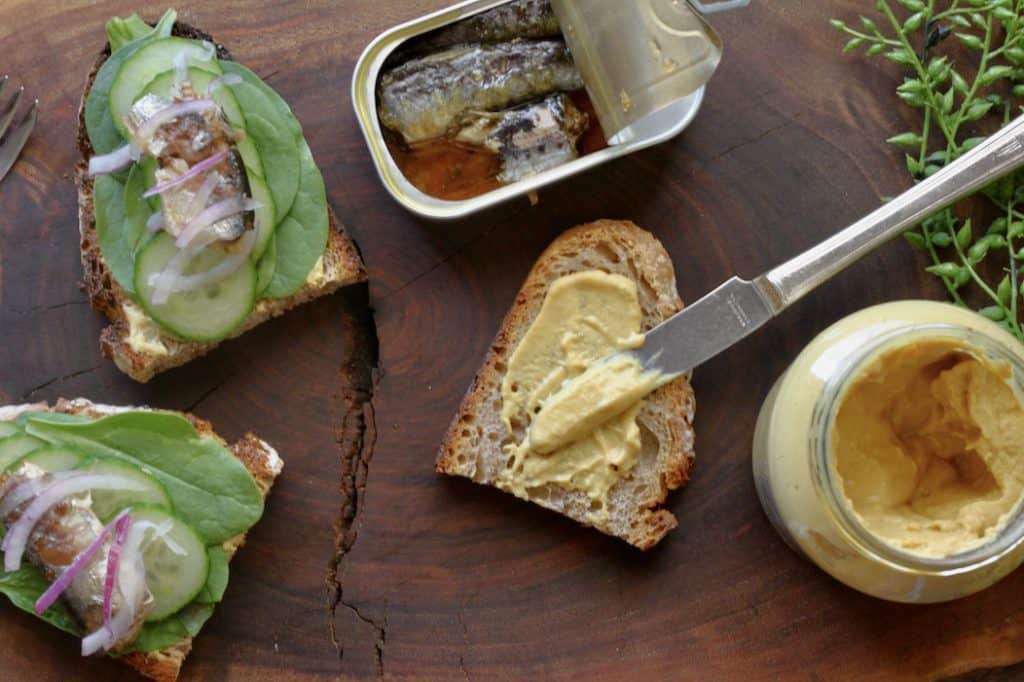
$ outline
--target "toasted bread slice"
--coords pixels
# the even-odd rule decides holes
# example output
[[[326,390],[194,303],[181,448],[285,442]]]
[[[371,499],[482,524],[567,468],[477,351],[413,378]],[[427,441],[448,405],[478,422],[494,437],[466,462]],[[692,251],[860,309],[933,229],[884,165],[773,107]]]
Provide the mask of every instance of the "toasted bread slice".
[[[599,270],[628,277],[636,282],[642,311],[642,329],[646,332],[682,308],[670,258],[656,238],[630,222],[605,220],[574,228],[556,239],[539,258],[516,297],[476,377],[447,432],[436,462],[437,472],[467,477],[481,484],[492,485],[506,465],[507,455],[501,448],[512,440],[501,419],[502,400],[501,385],[509,359],[539,312],[550,284],[560,277],[585,270]],[[531,501],[647,550],[678,524],[672,512],[659,508],[668,492],[686,483],[693,461],[695,399],[688,377],[682,376],[649,395],[638,417],[642,443],[641,453],[630,474],[617,483],[609,492],[607,520],[599,522],[589,513],[590,499],[585,493],[549,485],[540,496],[531,496]]]
[[[93,182],[87,173],[88,159],[94,154],[85,125],[85,102],[100,67],[111,54],[108,44],[99,56],[90,73],[81,99],[77,140],[81,158],[76,168],[81,249],[85,286],[94,309],[104,314],[111,323],[100,335],[102,354],[112,359],[121,370],[139,382],[146,382],[159,373],[187,363],[206,354],[220,344],[184,341],[165,333],[127,296],[112,275],[102,256],[97,237],[93,203]],[[288,298],[258,300],[252,312],[230,335],[233,339],[265,321],[282,314],[303,303],[331,293],[343,286],[366,281],[367,275],[356,246],[329,206],[329,238],[322,260],[322,275],[316,267],[318,276],[307,281],[303,288]],[[211,36],[178,21],[171,34],[180,37],[213,41]],[[219,59],[231,59],[224,47],[215,43]],[[142,342],[130,343],[133,331]]]
[[[201,436],[210,437],[218,441],[240,460],[255,480],[265,499],[283,467],[283,462],[274,448],[251,433],[246,433],[236,444],[230,445],[214,432],[210,423],[187,413],[173,412],[188,420]],[[161,650],[150,652],[133,652],[117,658],[144,676],[162,682],[172,682],[177,679],[182,665],[192,646],[192,637],[186,636],[176,643]],[[93,403],[85,399],[80,398],[72,400],[59,399],[52,407],[45,403],[26,404],[0,407],[0,421],[12,421],[24,411],[49,411],[98,418],[125,411],[151,409],[143,407],[120,407]],[[229,560],[245,541],[244,534],[226,541],[223,546]]]

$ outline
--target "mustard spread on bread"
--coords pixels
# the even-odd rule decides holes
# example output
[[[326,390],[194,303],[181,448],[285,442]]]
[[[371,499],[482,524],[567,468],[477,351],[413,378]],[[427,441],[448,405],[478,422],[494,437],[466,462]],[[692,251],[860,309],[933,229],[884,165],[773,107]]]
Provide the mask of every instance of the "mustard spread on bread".
[[[551,484],[585,493],[593,500],[592,511],[602,517],[609,491],[622,478],[628,476],[642,447],[637,419],[645,395],[662,383],[651,373],[643,373],[634,359],[619,358],[605,362],[597,362],[617,351],[640,347],[645,339],[641,331],[642,312],[635,283],[627,277],[593,270],[560,277],[551,284],[538,314],[511,357],[502,384],[502,420],[513,441],[504,446],[509,459],[497,486],[527,500],[535,490]]]

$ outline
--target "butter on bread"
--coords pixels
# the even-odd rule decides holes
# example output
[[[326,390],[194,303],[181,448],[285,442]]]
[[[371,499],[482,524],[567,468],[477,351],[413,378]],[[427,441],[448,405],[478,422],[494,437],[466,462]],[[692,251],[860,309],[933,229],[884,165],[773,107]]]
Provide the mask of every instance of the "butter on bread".
[[[102,353],[114,361],[118,368],[139,382],[146,382],[159,373],[187,363],[206,354],[220,344],[183,341],[165,333],[127,297],[105,263],[98,243],[93,202],[93,182],[87,173],[88,160],[93,154],[85,123],[85,102],[99,69],[110,55],[109,44],[100,54],[89,75],[80,103],[77,143],[81,158],[76,167],[76,180],[78,195],[80,243],[85,285],[93,308],[105,315],[111,324],[102,331],[100,341]],[[328,205],[330,226],[327,247],[303,288],[288,298],[259,300],[251,313],[232,333],[230,338],[236,337],[267,321],[311,300],[332,293],[343,286],[366,281],[367,275],[356,246],[332,210]],[[214,42],[210,35],[177,21],[171,35]],[[219,58],[230,59],[230,55],[223,46],[215,43]]]
[[[201,436],[212,438],[224,445],[246,468],[255,481],[265,499],[283,467],[283,462],[274,448],[253,434],[248,432],[234,444],[229,444],[214,431],[210,423],[191,414],[164,410],[187,419]],[[132,652],[116,658],[148,678],[161,682],[172,682],[177,679],[184,661],[192,647],[192,637],[187,636],[172,645],[160,650],[149,652]],[[44,403],[23,404],[0,407],[0,421],[13,421],[24,411],[47,411],[98,418],[125,411],[150,410],[146,407],[126,407],[98,404],[82,398],[70,400],[60,399],[52,406]],[[244,534],[231,539],[223,544],[229,560],[244,543]],[[70,646],[69,655],[74,655],[75,646]]]
[[[603,220],[571,229],[555,240],[538,259],[521,288],[447,432],[437,458],[436,472],[467,477],[478,483],[494,486],[509,457],[502,447],[511,439],[501,418],[502,398],[501,385],[509,360],[541,308],[548,288],[559,277],[591,269],[626,276],[636,282],[642,313],[642,331],[646,332],[681,309],[672,262],[657,238],[630,222]],[[532,502],[621,539],[641,549],[650,549],[678,524],[672,513],[660,507],[669,492],[687,482],[693,461],[695,399],[688,378],[683,375],[649,395],[637,418],[643,437],[641,452],[632,471],[611,489],[608,499],[608,518],[598,523],[588,512],[590,499],[585,493],[548,485],[542,495],[531,495]]]

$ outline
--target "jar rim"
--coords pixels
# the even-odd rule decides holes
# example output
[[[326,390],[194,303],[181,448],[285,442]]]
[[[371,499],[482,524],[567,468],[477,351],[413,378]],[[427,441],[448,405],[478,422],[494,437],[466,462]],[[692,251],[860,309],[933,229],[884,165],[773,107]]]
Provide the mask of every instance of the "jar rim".
[[[964,345],[967,352],[980,351],[991,359],[1008,362],[1011,367],[1011,387],[1024,403],[1024,358],[1001,341],[975,328],[953,323],[911,323],[882,332],[843,359],[826,381],[824,389],[815,404],[811,420],[811,446],[810,450],[812,477],[820,498],[824,499],[840,528],[852,545],[871,558],[897,569],[940,575],[947,575],[976,570],[997,561],[1024,542],[1024,496],[1017,501],[1011,517],[996,537],[967,551],[943,557],[927,557],[900,549],[880,538],[866,527],[854,512],[844,491],[835,466],[832,439],[836,418],[847,388],[866,366],[881,354],[918,338],[952,338]]]

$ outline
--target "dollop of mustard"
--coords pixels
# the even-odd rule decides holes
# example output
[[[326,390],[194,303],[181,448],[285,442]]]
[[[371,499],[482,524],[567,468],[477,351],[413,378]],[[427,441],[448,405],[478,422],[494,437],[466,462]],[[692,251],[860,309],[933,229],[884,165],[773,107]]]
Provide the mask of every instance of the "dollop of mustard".
[[[969,551],[995,538],[1019,507],[1024,491],[1024,406],[1010,382],[1012,370],[1008,363],[990,360],[965,342],[951,338],[927,338],[881,352],[857,376],[841,397],[832,436],[833,461],[848,503],[867,530],[894,547],[927,558],[942,558]]]
[[[502,384],[502,419],[511,437],[504,448],[509,457],[506,470],[497,478],[499,487],[529,500],[550,484],[586,493],[594,502],[592,509],[597,517],[602,515],[609,490],[633,468],[641,448],[640,430],[636,420],[646,394],[653,386],[637,388],[636,383],[645,381],[644,373],[617,363],[596,363],[615,351],[639,347],[645,339],[641,333],[642,314],[635,283],[627,277],[594,270],[560,277],[551,284],[538,314],[510,358]],[[588,375],[582,385],[571,382],[596,365],[608,365]],[[596,391],[603,394],[607,400],[595,400]]]

